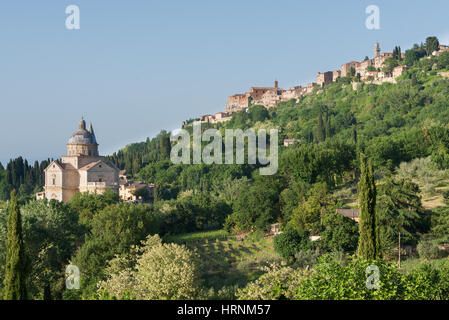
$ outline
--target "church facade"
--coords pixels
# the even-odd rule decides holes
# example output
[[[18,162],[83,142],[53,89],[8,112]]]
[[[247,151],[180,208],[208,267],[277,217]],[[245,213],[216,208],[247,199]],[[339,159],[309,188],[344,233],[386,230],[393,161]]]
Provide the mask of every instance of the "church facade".
[[[77,192],[86,192],[102,194],[107,188],[119,193],[119,170],[114,164],[104,161],[104,157],[100,156],[98,150],[98,145],[92,125],[86,130],[86,123],[83,118],[79,124],[78,129],[70,138],[67,144],[67,155],[61,157],[61,159],[53,161],[45,170],[45,181],[44,192],[38,193],[36,198],[54,199],[63,202],[68,202]]]

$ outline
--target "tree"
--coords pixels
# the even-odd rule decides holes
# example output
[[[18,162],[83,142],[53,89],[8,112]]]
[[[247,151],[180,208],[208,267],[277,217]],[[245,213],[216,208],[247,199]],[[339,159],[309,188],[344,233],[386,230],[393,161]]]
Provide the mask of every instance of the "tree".
[[[359,185],[359,200],[360,204],[359,227],[359,240],[357,252],[358,257],[370,260],[376,260],[379,256],[379,241],[377,221],[376,210],[376,189],[371,161],[367,159],[363,152],[360,157],[361,161],[361,175]]]
[[[331,137],[331,126],[328,111],[326,111],[325,114],[324,122],[325,130],[325,137],[326,139]]]
[[[393,59],[400,61],[402,60],[402,57],[401,50],[400,46],[396,46],[393,51]]]
[[[83,276],[81,279],[81,292],[84,297],[88,297],[96,290],[95,286],[98,281],[103,279],[106,275],[104,270],[107,265],[107,262],[117,254],[124,254],[128,253],[133,245],[137,245],[150,234],[156,233],[158,229],[158,223],[155,216],[147,205],[134,205],[127,202],[108,206],[93,216],[90,226],[91,230],[88,236],[86,236],[86,241],[72,260],[73,264],[78,266],[83,272]]]
[[[413,66],[418,60],[426,55],[426,51],[424,49],[420,48],[415,48],[417,49],[411,49],[406,51],[405,53],[405,57],[404,61],[405,65],[409,66]]]
[[[426,38],[426,44],[425,42],[426,51],[428,56],[431,56],[434,51],[439,51],[439,41],[437,37],[433,36]]]
[[[10,198],[8,224],[8,232],[6,248],[6,260],[4,292],[4,300],[27,300],[26,279],[26,268],[25,253],[22,236],[22,224],[20,210],[15,190],[12,190]]]
[[[322,142],[325,140],[326,136],[323,118],[322,115],[321,111],[318,116],[317,133],[316,137],[318,142]]]
[[[266,176],[266,178],[260,179],[251,187],[243,187],[241,193],[234,206],[234,212],[232,215],[232,223],[229,223],[229,218],[227,222],[228,229],[233,229],[236,231],[248,231],[253,229],[266,230],[269,228],[269,224],[274,222],[279,215],[279,192],[280,194],[279,184],[275,181],[271,181],[271,177]]]
[[[395,67],[399,66],[398,60],[397,60],[393,58],[389,58],[384,61],[382,71],[385,73],[391,73]]]
[[[392,176],[387,176],[383,184],[381,185],[377,204],[378,220],[380,241],[383,247],[387,247],[396,246],[398,242],[399,232],[403,243],[415,245],[419,238],[419,234],[426,232],[426,221],[421,203],[420,191],[418,185],[413,182],[409,179],[397,179]]]
[[[267,110],[264,106],[260,105],[257,105],[250,108],[249,111],[250,116],[253,123],[260,121],[263,121],[269,118],[269,114]]]
[[[438,67],[442,69],[444,68],[448,68],[449,66],[449,52],[445,51],[447,52],[442,52],[438,57]]]
[[[297,253],[301,250],[309,249],[311,246],[311,242],[309,238],[309,232],[302,230],[297,230],[291,227],[287,227],[285,231],[275,237],[273,243],[275,251],[284,259],[288,261],[292,261],[296,253]]]
[[[154,236],[149,236],[146,241],[142,241],[142,246],[129,255],[125,256],[119,256],[111,260],[107,270],[109,275],[106,281],[99,282],[99,292],[105,291],[117,298],[122,298],[129,294],[132,298],[151,300],[157,299],[161,300],[194,299],[198,296],[200,279],[198,258],[197,254],[191,251],[184,246],[173,244],[162,244],[158,234]]]
[[[323,229],[320,233],[320,239],[318,242],[319,247],[324,251],[335,252],[340,251],[349,252],[353,252],[356,250],[358,241],[358,226],[356,222],[340,214],[332,212],[324,215],[322,221],[322,227]]]
[[[27,260],[27,288],[28,294],[31,299],[41,299],[50,296],[56,299],[61,297],[63,289],[63,284],[66,278],[64,267],[69,263],[70,258],[79,246],[84,240],[85,228],[79,224],[77,212],[71,209],[69,205],[53,200],[49,201],[45,200],[35,200],[30,202],[21,208],[23,231],[23,238]]]

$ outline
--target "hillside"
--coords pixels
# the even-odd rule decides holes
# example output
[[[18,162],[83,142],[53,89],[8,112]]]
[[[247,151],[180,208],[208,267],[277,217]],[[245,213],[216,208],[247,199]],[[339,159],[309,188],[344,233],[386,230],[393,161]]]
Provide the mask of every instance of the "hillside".
[[[362,224],[341,214],[340,209],[357,209],[370,200],[375,235],[367,239],[376,243],[379,268],[394,281],[400,279],[401,291],[376,295],[366,289],[363,277],[351,281],[361,287],[344,294],[359,298],[429,298],[428,291],[411,290],[415,283],[440,290],[439,277],[449,279],[449,268],[444,261],[428,266],[425,261],[446,258],[449,239],[449,81],[449,51],[433,57],[423,46],[417,46],[405,52],[408,68],[394,83],[376,84],[365,82],[350,74],[297,99],[281,102],[275,107],[267,109],[260,105],[252,105],[245,111],[234,112],[230,121],[203,124],[203,130],[213,127],[224,133],[224,129],[279,129],[279,169],[275,175],[259,175],[260,163],[239,165],[200,164],[190,165],[171,163],[170,154],[173,145],[168,132],[163,131],[155,138],[130,145],[107,158],[121,169],[126,169],[133,179],[156,184],[151,206],[119,202],[118,196],[109,190],[103,194],[77,194],[67,203],[31,201],[28,190],[39,187],[39,163],[33,169],[21,159],[0,170],[0,192],[6,200],[8,190],[18,187],[24,222],[24,244],[30,248],[27,254],[43,263],[30,267],[36,276],[49,269],[44,293],[39,276],[29,279],[32,296],[41,298],[50,291],[60,298],[73,299],[116,296],[120,298],[140,297],[147,298],[261,298],[268,289],[270,298],[338,298],[340,282],[362,274],[373,261],[352,259],[360,243]],[[82,290],[75,292],[63,289],[61,271],[69,261],[83,269]],[[5,252],[6,215],[0,215],[0,253]],[[264,237],[276,222],[283,233],[275,237]],[[395,265],[399,257],[407,260],[405,265],[416,271],[398,270]],[[300,142],[284,147],[284,139],[296,139]],[[170,273],[180,260],[183,272]],[[446,288],[431,297],[447,297]],[[0,255],[0,268],[4,268],[5,255]],[[162,275],[178,280],[158,281]],[[271,262],[278,262],[268,273],[266,268]],[[394,64],[405,64],[399,54]],[[423,274],[430,280],[422,284]],[[191,281],[181,287],[177,282]],[[144,279],[136,284],[134,278]]]

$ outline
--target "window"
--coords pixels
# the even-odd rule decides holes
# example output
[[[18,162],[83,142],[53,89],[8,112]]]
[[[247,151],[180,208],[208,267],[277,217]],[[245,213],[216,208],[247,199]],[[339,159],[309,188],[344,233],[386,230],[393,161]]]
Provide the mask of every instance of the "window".
[[[102,180],[104,179],[100,178],[99,177],[99,182],[104,182]]]
[[[56,185],[56,179],[52,179],[53,185]]]

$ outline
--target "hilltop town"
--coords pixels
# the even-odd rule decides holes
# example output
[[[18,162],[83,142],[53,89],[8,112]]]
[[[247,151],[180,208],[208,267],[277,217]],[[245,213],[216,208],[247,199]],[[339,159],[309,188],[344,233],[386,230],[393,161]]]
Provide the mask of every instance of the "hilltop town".
[[[400,77],[404,71],[408,70],[410,66],[404,65],[395,66],[391,71],[385,71],[383,67],[385,62],[389,59],[394,57],[395,52],[382,52],[379,43],[375,43],[373,56],[372,60],[367,57],[362,61],[351,61],[344,64],[339,69],[325,72],[317,72],[316,82],[309,83],[305,86],[294,86],[288,89],[283,89],[279,87],[278,81],[274,81],[274,87],[250,87],[249,92],[235,94],[228,97],[224,112],[219,112],[213,115],[209,114],[200,116],[198,120],[204,123],[219,123],[228,121],[232,118],[232,114],[236,112],[248,109],[250,105],[261,105],[268,109],[274,107],[281,102],[285,102],[295,98],[296,100],[302,96],[309,95],[315,92],[333,82],[336,82],[339,78],[348,76],[353,78],[352,87],[355,91],[362,82],[380,85],[384,83],[396,83],[396,78]],[[440,44],[439,50],[432,53],[433,56],[437,56],[442,52],[449,51],[449,46]],[[400,55],[401,59],[405,59],[405,54],[400,52],[396,52]],[[183,126],[190,124],[185,121],[181,125]]]

